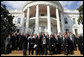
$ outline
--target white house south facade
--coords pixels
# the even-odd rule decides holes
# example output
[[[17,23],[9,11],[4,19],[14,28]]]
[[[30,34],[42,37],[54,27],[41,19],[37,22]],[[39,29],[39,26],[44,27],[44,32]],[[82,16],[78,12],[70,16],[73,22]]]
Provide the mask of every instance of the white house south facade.
[[[24,5],[22,9],[23,10],[9,10],[10,13],[14,16],[15,16],[13,20],[13,22],[17,27],[21,33],[29,33],[27,32],[32,33],[37,33],[35,34],[42,32],[50,34],[56,32],[58,35],[58,33],[62,33],[62,34],[67,31],[71,32],[75,34],[82,34],[83,32],[83,26],[82,24],[78,24],[77,19],[78,21],[79,13],[77,10],[70,11],[72,10],[64,10],[60,3],[58,2],[60,1],[27,1]]]

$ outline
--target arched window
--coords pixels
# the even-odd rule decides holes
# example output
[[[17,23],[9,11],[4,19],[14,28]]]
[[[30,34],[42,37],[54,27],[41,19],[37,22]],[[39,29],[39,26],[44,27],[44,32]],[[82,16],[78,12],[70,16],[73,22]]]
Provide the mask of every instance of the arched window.
[[[67,24],[68,24],[67,18],[64,18],[64,23]]]
[[[18,24],[20,24],[21,19],[19,17],[18,20]]]
[[[65,29],[66,32],[70,30],[69,29]]]

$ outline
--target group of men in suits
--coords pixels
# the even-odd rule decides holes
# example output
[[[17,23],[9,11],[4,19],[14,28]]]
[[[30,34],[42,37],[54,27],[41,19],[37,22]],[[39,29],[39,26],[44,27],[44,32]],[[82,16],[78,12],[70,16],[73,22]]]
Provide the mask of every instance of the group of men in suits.
[[[16,49],[23,50],[23,55],[27,55],[26,54],[27,49],[29,51],[29,55],[32,54],[33,56],[34,52],[34,49],[36,51],[36,55],[45,54],[45,55],[50,54],[51,55],[55,54],[59,54],[63,53],[67,55],[70,53],[73,54],[73,51],[77,49],[76,48],[77,44],[82,55],[83,53],[83,37],[81,36],[82,37],[78,36],[76,37],[75,35],[70,32],[67,32],[62,35],[61,34],[60,32],[58,36],[56,33],[52,34],[51,35],[42,33],[34,34],[35,35],[31,34],[24,34],[26,35],[18,33],[15,32],[10,38],[11,38],[10,42],[11,40],[12,50],[18,50]],[[5,47],[8,48],[6,50],[9,48]],[[65,52],[62,52],[63,51]]]

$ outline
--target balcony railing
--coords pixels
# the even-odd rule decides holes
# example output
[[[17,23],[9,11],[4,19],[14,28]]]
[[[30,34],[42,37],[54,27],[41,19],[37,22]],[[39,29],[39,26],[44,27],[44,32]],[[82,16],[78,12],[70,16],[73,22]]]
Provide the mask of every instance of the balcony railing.
[[[47,18],[47,16],[39,16],[39,18]],[[52,17],[52,16],[49,18],[56,20],[56,17]],[[32,19],[36,19],[36,17],[31,17],[30,20]]]

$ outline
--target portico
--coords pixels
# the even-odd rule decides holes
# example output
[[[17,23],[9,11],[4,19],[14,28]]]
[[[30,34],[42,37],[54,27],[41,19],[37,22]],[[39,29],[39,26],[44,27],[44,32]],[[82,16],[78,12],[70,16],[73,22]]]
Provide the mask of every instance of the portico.
[[[28,7],[26,12],[27,12],[27,16],[26,16],[26,26],[25,26],[26,28],[25,28],[25,31],[27,33],[27,32],[30,32],[30,30],[29,30],[30,27],[29,27],[29,24],[31,27],[32,25],[30,25],[30,23],[35,23],[33,25],[35,29],[34,29],[33,33],[35,33],[37,34],[43,31],[41,31],[42,28],[41,28],[42,25],[41,22],[45,23],[45,25],[43,27],[45,27],[43,30],[46,30],[44,31],[45,33],[51,34],[52,32],[51,30],[53,30],[53,29],[51,29],[54,26],[52,24],[54,24],[55,27],[55,31],[53,31],[58,33],[61,32],[61,27],[60,27],[60,18],[61,18],[61,16],[59,16],[61,14],[59,13],[60,12],[58,8],[50,5],[43,5],[43,4],[38,4],[31,7]],[[32,12],[30,13],[31,10],[33,11],[33,13]],[[33,9],[35,9],[34,11]],[[42,15],[42,14],[44,14]],[[44,21],[46,21],[44,22]],[[25,13],[25,12],[24,12]],[[32,21],[33,20],[33,21]],[[30,22],[31,21],[31,22]],[[32,30],[31,30],[32,31]]]

